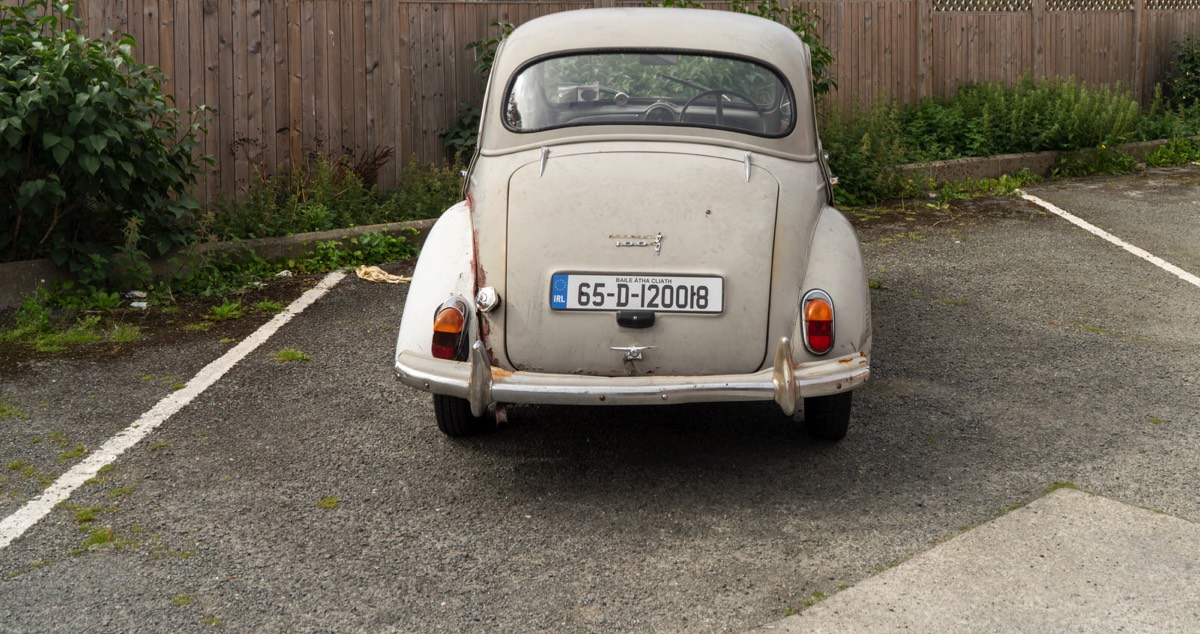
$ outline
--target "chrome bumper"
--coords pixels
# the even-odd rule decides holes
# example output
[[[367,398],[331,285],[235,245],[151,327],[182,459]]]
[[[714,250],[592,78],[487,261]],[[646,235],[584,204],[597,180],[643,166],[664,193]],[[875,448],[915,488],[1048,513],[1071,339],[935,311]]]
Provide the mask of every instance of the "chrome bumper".
[[[729,375],[696,375],[607,377],[508,371],[490,366],[482,342],[475,341],[467,361],[450,361],[407,352],[398,353],[395,362],[395,372],[403,384],[430,392],[463,398],[469,401],[473,415],[481,416],[492,402],[603,405],[637,405],[706,402],[774,400],[787,416],[803,409],[803,398],[826,395],[851,390],[864,383],[870,372],[868,355],[859,353],[797,365],[792,364],[792,343],[783,337],[777,347],[773,368],[749,374]]]

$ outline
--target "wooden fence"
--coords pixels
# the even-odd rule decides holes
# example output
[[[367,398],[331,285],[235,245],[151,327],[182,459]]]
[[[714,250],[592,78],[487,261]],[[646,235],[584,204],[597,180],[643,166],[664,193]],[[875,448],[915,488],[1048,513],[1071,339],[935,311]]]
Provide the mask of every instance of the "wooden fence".
[[[162,68],[181,111],[205,104],[213,110],[205,151],[218,160],[199,188],[208,198],[237,195],[256,174],[301,162],[308,153],[361,155],[391,146],[399,157],[380,172],[380,185],[395,185],[402,160],[436,161],[446,156],[439,134],[453,123],[461,104],[478,102],[483,88],[467,43],[495,36],[494,21],[521,23],[548,13],[597,6],[637,6],[643,3],[624,0],[493,2],[390,0],[81,0],[80,12],[93,36],[112,30],[130,33],[140,44],[139,59]],[[1023,75],[1075,77],[1094,84],[1122,84],[1145,100],[1169,66],[1172,43],[1200,30],[1200,0],[794,0],[795,4],[820,15],[822,41],[834,52],[833,74],[840,88],[833,99],[844,106],[887,97],[910,103],[923,97],[948,95],[962,82],[983,80],[1013,82]]]

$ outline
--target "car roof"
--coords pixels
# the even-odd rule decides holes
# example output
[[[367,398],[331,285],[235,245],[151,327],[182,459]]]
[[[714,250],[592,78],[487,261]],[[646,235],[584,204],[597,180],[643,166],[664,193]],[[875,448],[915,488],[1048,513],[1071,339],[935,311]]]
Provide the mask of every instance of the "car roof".
[[[782,153],[809,155],[815,153],[812,125],[811,70],[808,48],[790,29],[778,23],[754,16],[717,10],[637,7],[570,10],[537,18],[515,29],[499,46],[490,79],[481,147],[484,154],[508,150],[580,134],[579,129],[517,134],[506,130],[500,123],[502,94],[512,76],[527,64],[541,57],[558,53],[604,49],[662,49],[688,51],[709,51],[721,54],[753,58],[775,67],[790,83],[795,94],[796,132],[782,139],[757,139],[751,144],[774,146]],[[710,131],[710,135],[723,136],[737,133]],[[634,136],[645,136],[645,129],[635,132]]]
[[[515,29],[504,41],[505,62],[520,63],[551,52],[619,47],[638,48],[643,47],[711,51],[752,57],[780,67],[795,59],[798,40],[796,34],[781,24],[755,16],[715,10],[668,8],[629,7],[574,10],[548,15],[531,21]]]

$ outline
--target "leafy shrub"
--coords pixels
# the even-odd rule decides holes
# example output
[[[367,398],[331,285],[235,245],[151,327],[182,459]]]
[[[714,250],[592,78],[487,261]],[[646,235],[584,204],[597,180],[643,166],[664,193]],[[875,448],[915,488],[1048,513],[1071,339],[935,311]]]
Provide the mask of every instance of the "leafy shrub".
[[[453,161],[437,165],[424,166],[413,158],[403,166],[398,187],[394,190],[379,194],[378,213],[392,221],[412,220],[437,217],[448,208],[462,199],[463,179],[461,173],[465,166],[457,154]]]
[[[898,167],[905,162],[905,152],[901,137],[900,108],[893,102],[881,102],[869,111],[855,110],[846,118],[836,111],[831,113],[822,127],[822,140],[824,148],[829,155],[830,168],[839,179],[839,185],[833,189],[838,204],[856,205],[877,201],[897,196],[901,192],[902,180]]]
[[[1144,157],[1145,165],[1152,167],[1161,167],[1182,165],[1195,161],[1200,161],[1200,141],[1195,141],[1183,138],[1174,138],[1169,141]]]
[[[1178,108],[1186,108],[1200,106],[1200,38],[1189,34],[1184,41],[1173,43],[1173,59],[1169,70],[1163,83],[1164,96],[1171,105]]]
[[[332,159],[312,155],[308,165],[290,172],[271,175],[260,169],[241,200],[228,201],[200,214],[200,234],[215,240],[251,239],[434,217],[461,199],[461,163],[457,160],[439,165],[424,166],[414,159],[404,165],[397,190],[382,191],[366,182],[360,166],[366,161],[354,161],[345,156]],[[392,150],[388,148],[385,152],[389,158]]]
[[[917,161],[1049,150],[1073,150],[1121,143],[1135,138],[1140,109],[1128,93],[1104,87],[1090,89],[1072,80],[1037,80],[1027,77],[1014,86],[986,83],[966,84],[949,100],[928,99],[904,110],[902,116],[906,147],[910,148],[910,159]]]
[[[449,129],[440,134],[444,147],[456,156],[464,155],[473,153],[478,141],[478,137],[482,114],[481,107],[463,102],[454,122]]]
[[[440,135],[446,148],[455,156],[459,156],[472,154],[478,142],[478,134],[482,114],[479,104],[464,103],[460,107],[454,123]],[[514,25],[506,21],[498,21],[491,24],[496,33],[495,37],[470,42],[464,49],[474,52],[475,57],[474,69],[484,86],[488,80],[499,44],[515,29]]]
[[[113,42],[85,37],[72,0],[52,8],[46,0],[30,0],[22,6],[0,5],[0,257],[5,261],[47,256],[85,283],[102,283],[118,273],[136,276],[147,272],[140,264],[190,240],[189,222],[196,204],[185,192],[195,180],[197,135],[203,131],[198,123],[184,124],[161,88],[162,75],[158,70],[135,62],[131,52],[136,43],[127,35]],[[114,266],[113,252],[122,254],[124,265]]]
[[[1138,168],[1137,161],[1130,155],[1116,148],[1102,145],[1096,148],[1086,149],[1071,153],[1059,159],[1057,165],[1052,172],[1055,177],[1075,177],[1099,174],[1125,174],[1133,172]]]

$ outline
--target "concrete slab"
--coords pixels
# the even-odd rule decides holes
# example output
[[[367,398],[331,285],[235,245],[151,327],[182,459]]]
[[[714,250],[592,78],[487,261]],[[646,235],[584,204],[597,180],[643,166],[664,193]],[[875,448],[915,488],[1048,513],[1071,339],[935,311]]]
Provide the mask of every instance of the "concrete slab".
[[[753,631],[757,634],[828,632],[889,632],[907,630],[927,632],[1072,631],[1200,631],[1200,525],[1075,490],[1062,489],[957,537],[834,596],[798,614]]]

